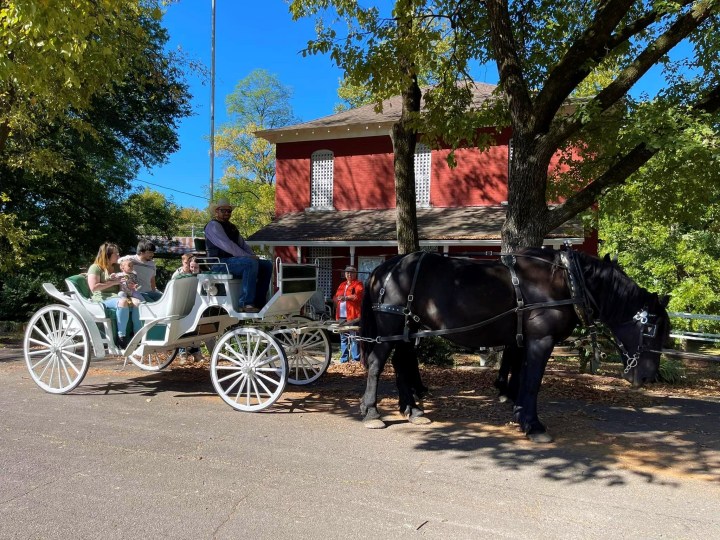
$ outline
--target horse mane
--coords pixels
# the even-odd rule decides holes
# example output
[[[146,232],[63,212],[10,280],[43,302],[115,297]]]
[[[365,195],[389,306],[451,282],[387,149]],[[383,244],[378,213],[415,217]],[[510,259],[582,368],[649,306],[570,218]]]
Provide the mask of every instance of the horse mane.
[[[590,256],[581,252],[575,252],[579,264],[584,275],[587,287],[592,290],[594,298],[598,305],[600,319],[608,323],[618,323],[626,321],[635,314],[638,305],[646,305],[652,308],[658,300],[657,295],[636,284],[620,267],[617,263],[607,258],[602,259]],[[616,301],[617,297],[623,301]]]

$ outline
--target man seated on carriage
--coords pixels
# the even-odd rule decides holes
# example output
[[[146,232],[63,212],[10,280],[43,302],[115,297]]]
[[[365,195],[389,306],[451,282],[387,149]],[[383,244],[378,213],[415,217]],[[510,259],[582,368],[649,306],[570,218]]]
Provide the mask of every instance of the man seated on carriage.
[[[271,261],[259,258],[241,235],[238,229],[230,220],[232,212],[234,207],[224,198],[211,205],[211,214],[215,217],[205,226],[205,235],[206,249],[208,257],[216,258],[227,265],[228,271],[236,278],[242,279],[242,285],[238,310],[250,313],[258,312],[265,304],[272,274],[273,265]]]
[[[135,273],[136,273],[140,287],[139,288],[144,299],[149,302],[154,302],[159,300],[162,296],[162,292],[157,289],[156,282],[156,273],[157,269],[154,258],[156,247],[151,241],[141,240],[137,246],[136,253],[132,258]]]

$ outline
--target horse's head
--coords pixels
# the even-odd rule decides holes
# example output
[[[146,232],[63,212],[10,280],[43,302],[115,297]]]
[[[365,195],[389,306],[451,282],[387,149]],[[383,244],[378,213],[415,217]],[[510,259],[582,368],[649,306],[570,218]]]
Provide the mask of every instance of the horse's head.
[[[656,379],[659,369],[661,349],[668,339],[670,329],[669,318],[666,310],[667,302],[667,297],[659,298],[655,293],[648,297],[648,302],[629,321],[621,323],[612,329],[619,342],[624,368],[623,377],[631,383],[634,388],[638,388],[646,382],[652,382]]]

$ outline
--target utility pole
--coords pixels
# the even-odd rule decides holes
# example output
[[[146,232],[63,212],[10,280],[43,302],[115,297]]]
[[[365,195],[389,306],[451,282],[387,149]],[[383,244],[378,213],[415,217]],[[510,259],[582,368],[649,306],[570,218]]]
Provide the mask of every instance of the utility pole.
[[[215,115],[214,107],[215,103],[215,23],[216,17],[215,0],[211,0],[211,9],[212,13],[211,18],[211,88],[210,111],[210,180],[209,184],[210,200],[211,204],[214,197],[214,167],[215,145],[215,129],[214,125]]]

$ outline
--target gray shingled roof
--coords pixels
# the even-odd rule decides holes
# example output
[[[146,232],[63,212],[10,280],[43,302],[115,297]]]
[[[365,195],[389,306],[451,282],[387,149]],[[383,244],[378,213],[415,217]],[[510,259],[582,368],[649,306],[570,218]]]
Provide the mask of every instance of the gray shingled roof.
[[[383,101],[383,112],[376,112],[374,103],[351,109],[310,121],[284,127],[254,132],[257,136],[273,141],[279,134],[325,128],[337,128],[342,127],[390,124],[396,122],[400,117],[402,107],[401,96],[395,96]],[[473,108],[477,108],[490,98],[497,85],[482,83],[473,83]],[[424,106],[424,98],[421,106]]]
[[[253,244],[296,245],[311,242],[384,243],[396,241],[396,209],[378,210],[336,211],[310,211],[287,214],[282,216],[248,238]],[[505,219],[506,207],[502,206],[487,207],[435,208],[417,210],[420,241],[476,241],[499,240],[501,227]],[[583,228],[579,221],[572,221],[553,231],[547,238],[583,238]]]

